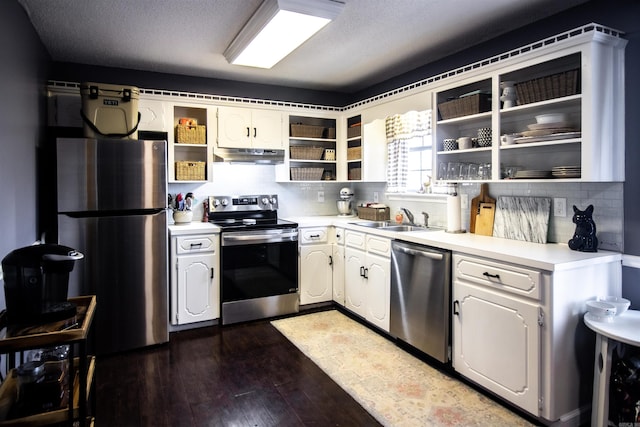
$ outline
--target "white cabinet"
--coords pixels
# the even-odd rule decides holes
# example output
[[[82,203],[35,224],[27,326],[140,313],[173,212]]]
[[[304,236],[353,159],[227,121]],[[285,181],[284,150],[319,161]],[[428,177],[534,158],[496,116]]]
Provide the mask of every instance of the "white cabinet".
[[[385,331],[389,332],[390,300],[390,239],[348,230],[345,233],[345,307],[374,325]]]
[[[255,110],[243,108],[229,107],[220,107],[218,111],[218,147],[231,148],[279,149],[283,149],[283,112],[272,110]]]
[[[138,130],[147,131],[162,131],[160,132],[168,131],[167,126],[167,103],[159,100],[146,99],[141,97],[138,103],[138,107],[140,115],[140,120]]]
[[[300,305],[332,301],[333,292],[333,275],[332,271],[333,245],[328,242],[328,227],[313,227],[311,228],[301,228],[299,234],[300,238],[299,257],[299,269],[300,279],[299,283],[300,293]]]
[[[582,321],[586,301],[598,295],[619,294],[620,290],[614,288],[621,282],[619,262],[595,262],[565,267],[561,265],[552,272],[459,253],[453,253],[452,334],[453,368],[466,378],[535,416],[553,422],[561,419],[578,423],[579,416],[586,420],[588,407],[591,395],[589,378],[593,369],[593,343]]]
[[[372,182],[379,181],[386,182],[387,148],[385,121],[381,119],[375,120],[369,123],[363,124],[360,114],[346,119],[347,137],[347,160],[346,164],[348,181],[363,181]]]
[[[195,104],[165,103],[166,107],[169,111],[165,120],[166,125],[164,130],[168,131],[168,149],[167,158],[169,183],[200,182],[212,181],[213,144],[216,132],[216,107]],[[181,119],[195,119],[198,125],[180,125]],[[177,126],[181,126],[180,131]]]
[[[326,180],[333,181],[337,180],[337,162],[339,158],[336,135],[336,119],[329,116],[305,116],[289,115],[288,120],[289,131],[288,146],[285,152],[285,160],[283,164],[276,166],[276,180],[281,182],[294,181],[315,181]]]
[[[438,179],[451,181],[525,179],[537,180],[546,179],[595,182],[624,181],[624,169],[619,166],[624,163],[624,85],[623,81],[625,40],[599,31],[587,31],[579,36],[559,37],[551,42],[527,46],[467,69],[440,87],[433,94],[435,121],[434,143],[438,146],[433,165]],[[473,148],[459,149],[443,144],[446,139],[454,139],[466,136],[479,139]],[[514,87],[518,97],[514,106],[505,106],[500,98],[506,84]],[[536,116],[548,113],[562,113],[566,119],[549,125],[537,124]],[[517,134],[514,144],[502,145],[499,138],[506,134]],[[479,137],[479,129],[486,129],[487,139]]]
[[[219,234],[192,234],[190,235],[179,235],[171,237],[171,321],[172,325],[181,325],[220,318],[219,273]]]
[[[332,246],[333,253],[332,260],[333,292],[333,301],[343,306],[345,305],[345,272],[344,229],[339,227],[333,227],[332,232],[333,241]]]
[[[505,286],[505,272],[531,279],[533,275],[522,269],[514,271],[509,267],[454,256],[453,315],[454,343],[453,366],[459,373],[488,388],[495,393],[531,413],[536,413],[538,408],[540,353],[540,327],[538,323],[538,312],[540,303],[536,300],[521,299],[513,297],[507,292],[497,291],[490,286],[483,286],[473,282],[473,277],[490,281],[495,280]],[[540,287],[540,283],[533,280],[528,283],[535,291]]]

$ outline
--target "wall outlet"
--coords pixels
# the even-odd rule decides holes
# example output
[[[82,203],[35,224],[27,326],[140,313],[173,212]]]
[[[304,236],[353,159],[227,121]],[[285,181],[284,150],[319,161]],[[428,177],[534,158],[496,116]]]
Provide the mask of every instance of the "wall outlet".
[[[468,203],[468,195],[466,194],[461,194],[461,209],[467,209],[469,208]]]
[[[555,217],[566,217],[567,214],[566,209],[566,198],[554,198],[553,201],[553,212]]]
[[[320,203],[324,203],[325,199],[324,191],[318,191],[317,194],[317,201]]]
[[[374,203],[378,203],[379,201],[379,196],[378,192],[374,192],[373,195],[373,201]]]

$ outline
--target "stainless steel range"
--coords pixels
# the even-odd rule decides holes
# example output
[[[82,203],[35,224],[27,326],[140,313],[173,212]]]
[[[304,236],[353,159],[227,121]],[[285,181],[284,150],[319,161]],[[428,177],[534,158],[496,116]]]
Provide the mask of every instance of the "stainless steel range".
[[[209,222],[221,227],[221,310],[222,324],[228,324],[298,312],[299,311],[297,242],[298,238],[298,223],[282,220],[277,218],[278,199],[277,195],[243,195],[239,196],[209,196]]]

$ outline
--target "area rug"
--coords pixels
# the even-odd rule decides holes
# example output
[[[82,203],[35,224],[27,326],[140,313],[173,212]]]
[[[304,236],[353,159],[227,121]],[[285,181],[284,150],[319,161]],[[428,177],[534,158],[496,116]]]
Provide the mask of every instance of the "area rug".
[[[332,310],[278,320],[271,322],[278,330],[347,392],[384,426],[394,427],[411,426],[532,426],[527,421],[461,382],[450,377],[411,355],[383,337],[336,310]]]

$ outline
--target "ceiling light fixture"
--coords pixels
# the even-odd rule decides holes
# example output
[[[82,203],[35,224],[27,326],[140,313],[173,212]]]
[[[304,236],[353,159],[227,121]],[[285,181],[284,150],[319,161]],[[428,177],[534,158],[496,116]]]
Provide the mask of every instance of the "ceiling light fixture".
[[[336,17],[343,8],[344,3],[333,0],[265,0],[241,30],[223,54],[231,64],[265,68],[271,68]]]

